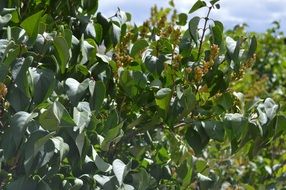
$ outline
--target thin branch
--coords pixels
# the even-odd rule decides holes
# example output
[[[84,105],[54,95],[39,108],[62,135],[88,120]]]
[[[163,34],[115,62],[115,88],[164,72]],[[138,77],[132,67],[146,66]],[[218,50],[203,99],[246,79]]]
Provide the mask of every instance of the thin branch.
[[[205,21],[203,29],[203,31],[200,41],[199,49],[197,58],[197,62],[199,60],[201,53],[203,41],[205,34],[207,26],[207,25],[209,18],[210,13],[212,8],[212,6],[210,7],[209,8],[206,18],[205,16]]]

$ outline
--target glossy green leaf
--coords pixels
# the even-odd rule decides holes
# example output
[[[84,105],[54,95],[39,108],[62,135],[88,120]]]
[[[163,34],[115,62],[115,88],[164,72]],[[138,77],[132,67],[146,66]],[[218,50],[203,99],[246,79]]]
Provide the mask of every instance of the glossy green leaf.
[[[89,125],[91,118],[92,114],[91,113],[90,106],[88,102],[79,102],[77,106],[78,107],[74,107],[73,114],[73,119],[76,124],[77,128],[79,131],[79,133],[82,133],[87,126]]]
[[[216,100],[216,103],[222,107],[223,107],[223,109],[227,110],[231,108],[233,105],[233,100],[232,96],[228,93],[226,93],[222,95]]]
[[[119,141],[122,136],[123,135],[121,130],[123,126],[123,123],[120,123],[120,124],[108,130],[101,145],[101,149],[104,151],[108,151],[110,147],[110,143],[112,142],[116,142],[117,139]]]
[[[20,25],[23,29],[24,28],[27,33],[31,39],[32,43],[35,40],[38,34],[38,31],[41,18],[43,14],[43,11],[40,11],[36,13],[25,19]]]
[[[65,82],[66,90],[66,92],[71,102],[74,106],[76,106],[82,97],[83,97],[87,90],[89,85],[89,79],[84,80],[82,83],[80,83],[76,80],[72,78],[68,78]]]
[[[131,168],[131,163],[130,161],[128,165],[127,163],[127,165],[120,160],[119,159],[115,159],[112,164],[112,168],[115,175],[117,179],[120,186],[123,184],[123,181],[126,175],[127,175]]]
[[[214,121],[202,121],[201,124],[203,128],[204,128],[206,133],[209,137],[209,138],[219,141],[221,141],[221,143],[224,139],[224,128],[223,123]]]
[[[222,23],[218,21],[214,21],[214,23],[215,25],[211,27],[212,37],[212,43],[213,43],[220,46],[222,44],[223,36],[223,32],[224,28]]]
[[[111,27],[110,33],[111,39],[113,43],[113,45],[115,45],[119,43],[121,34],[121,28],[115,24],[112,24]]]
[[[86,12],[92,15],[93,14],[95,14],[98,8],[98,0],[81,0],[81,4],[84,10],[88,11]]]
[[[55,131],[59,129],[61,127],[71,127],[76,126],[76,125],[66,109],[62,104],[58,102],[55,102],[49,106],[48,109],[43,112],[40,116],[39,121],[42,127],[47,130],[51,131]]]
[[[23,189],[36,190],[37,188],[37,183],[35,182],[31,179],[25,176],[23,176],[19,178],[8,185],[7,190],[12,190],[19,189],[20,186]]]
[[[207,5],[204,1],[198,0],[197,1],[192,7],[189,11],[189,15],[190,14],[201,8],[208,6]]]
[[[92,151],[93,160],[95,163],[95,164],[100,171],[104,172],[108,172],[112,170],[112,165],[109,164],[102,159],[93,148]]]
[[[11,14],[7,14],[3,16],[0,15],[0,29],[2,29],[2,27],[6,25],[12,18],[12,15]]]
[[[98,112],[99,112],[102,106],[104,99],[106,95],[106,89],[105,84],[101,81],[90,81],[89,84],[89,90],[91,95],[90,100],[90,105],[92,109]]]
[[[9,86],[9,91],[8,96],[7,98],[11,105],[11,108],[18,112],[19,111],[27,111],[30,105],[31,101],[31,99],[24,94],[21,89],[18,88],[16,84]]]
[[[51,140],[53,143],[55,147],[57,153],[58,151],[60,155],[60,160],[63,160],[64,156],[69,152],[69,145],[63,141],[65,140],[62,139],[62,137],[59,136],[51,138]]]
[[[180,13],[178,16],[178,19],[177,24],[183,26],[185,26],[187,22],[188,18],[188,15],[184,13]]]
[[[155,74],[160,75],[164,68],[164,59],[163,61],[162,57],[158,58],[157,57],[152,55],[149,53],[147,53],[143,58],[143,60],[147,68],[151,73]]]
[[[17,148],[19,146],[27,127],[28,123],[32,121],[37,115],[38,114],[31,114],[26,112],[20,111],[21,112],[17,112],[11,119],[11,127],[10,129],[12,133],[14,142]]]
[[[3,62],[0,63],[0,80],[1,82],[6,78],[9,71],[9,69],[14,61],[17,60],[17,55],[19,55],[20,49],[19,45],[14,48],[7,51],[6,48],[9,48],[8,43],[5,42],[7,41],[1,40],[0,41],[0,55],[2,54],[1,58],[0,59],[4,59]],[[4,55],[5,53],[6,55]],[[6,58],[4,57],[6,56]]]
[[[120,84],[123,89],[128,96],[133,97],[139,94],[140,90],[145,88],[146,84],[147,86],[147,81],[146,77],[143,73],[142,71],[133,71],[123,70],[120,74]]]
[[[142,51],[149,45],[147,41],[143,39],[136,41],[132,47],[130,54],[132,57],[136,57],[135,56]]]
[[[185,117],[187,115],[195,108],[196,104],[196,98],[194,93],[193,92],[191,87],[190,87],[184,91],[182,95],[182,96],[179,101],[184,110],[183,109],[182,116]]]
[[[209,141],[209,138],[205,131],[201,128],[199,127],[194,129],[192,128],[188,128],[186,133],[185,136],[186,139],[188,143],[192,148],[196,154],[200,154],[205,147]]]
[[[255,36],[254,35],[251,39],[249,49],[247,53],[247,57],[248,59],[253,57],[254,54],[257,48],[257,40]]]
[[[77,135],[75,142],[79,152],[80,158],[82,155],[82,153],[85,142],[85,134],[83,133],[81,133]]]
[[[32,63],[33,61],[33,57],[30,56],[26,58],[17,59],[16,63],[14,65],[12,72],[13,79],[14,79],[17,86],[27,97],[31,97],[29,85],[28,76],[28,71],[29,67]]]
[[[198,38],[198,26],[200,21],[200,17],[196,17],[198,16],[194,17],[189,21],[189,24],[188,29],[191,36],[191,37],[196,44],[197,44]]]
[[[209,2],[213,5],[214,5],[221,0],[212,0]]]
[[[160,109],[167,111],[169,107],[170,102],[172,94],[172,90],[168,88],[163,88],[161,89],[157,92],[155,96],[156,98],[156,103]]]
[[[54,39],[53,43],[56,51],[56,56],[59,63],[59,68],[61,73],[63,74],[65,71],[67,67],[68,62],[70,58],[69,47],[67,42],[64,37],[60,36],[56,36]]]
[[[54,73],[51,70],[34,68],[29,68],[29,72],[31,79],[32,84],[30,88],[30,89],[32,92],[33,100],[36,104],[40,103],[48,98],[51,94],[55,87],[56,81]]]

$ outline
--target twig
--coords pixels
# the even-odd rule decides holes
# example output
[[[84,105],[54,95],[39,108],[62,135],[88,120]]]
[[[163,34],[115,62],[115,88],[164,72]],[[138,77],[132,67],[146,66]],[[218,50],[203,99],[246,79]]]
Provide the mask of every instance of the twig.
[[[203,40],[205,35],[206,30],[208,21],[209,20],[209,16],[212,8],[212,6],[210,6],[206,17],[205,16],[205,21],[203,29],[203,31],[200,41],[199,49],[198,52],[197,61],[199,60],[201,53]]]

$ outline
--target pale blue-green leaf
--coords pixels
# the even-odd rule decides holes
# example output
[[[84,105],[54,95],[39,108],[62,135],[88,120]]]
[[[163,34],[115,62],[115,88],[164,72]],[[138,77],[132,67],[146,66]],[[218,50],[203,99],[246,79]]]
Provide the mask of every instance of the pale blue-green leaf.
[[[62,137],[58,136],[56,137],[51,138],[51,140],[54,144],[56,150],[55,153],[58,153],[59,151],[60,156],[60,160],[63,160],[65,154],[66,155],[69,151],[69,145],[63,141],[65,140],[62,139]]]
[[[131,161],[130,163],[126,165],[125,163],[118,159],[117,159],[113,161],[112,166],[113,171],[117,179],[120,186],[122,185],[125,177],[127,175],[131,168]]]
[[[67,42],[64,37],[60,36],[56,36],[53,41],[54,47],[55,47],[57,60],[59,64],[60,72],[63,74],[65,71],[67,67],[68,62],[70,58],[69,46]]]

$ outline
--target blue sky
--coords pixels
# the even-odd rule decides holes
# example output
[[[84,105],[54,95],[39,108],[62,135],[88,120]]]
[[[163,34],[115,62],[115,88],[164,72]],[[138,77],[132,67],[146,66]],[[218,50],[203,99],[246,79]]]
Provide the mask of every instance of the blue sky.
[[[267,28],[271,27],[271,23],[276,20],[280,21],[282,30],[286,33],[286,0],[220,0],[221,10],[213,11],[211,17],[219,20],[223,22],[226,28],[231,28],[237,24],[245,23],[249,24],[248,31],[264,32]],[[131,13],[133,22],[140,24],[149,17],[150,13],[150,7],[155,4],[159,7],[168,7],[168,0],[103,0],[99,0],[99,10],[107,17],[114,15],[118,6],[124,11]],[[174,0],[176,7],[179,12],[187,12],[197,0]],[[194,14],[199,14],[199,16],[205,15],[205,11],[203,10]]]

